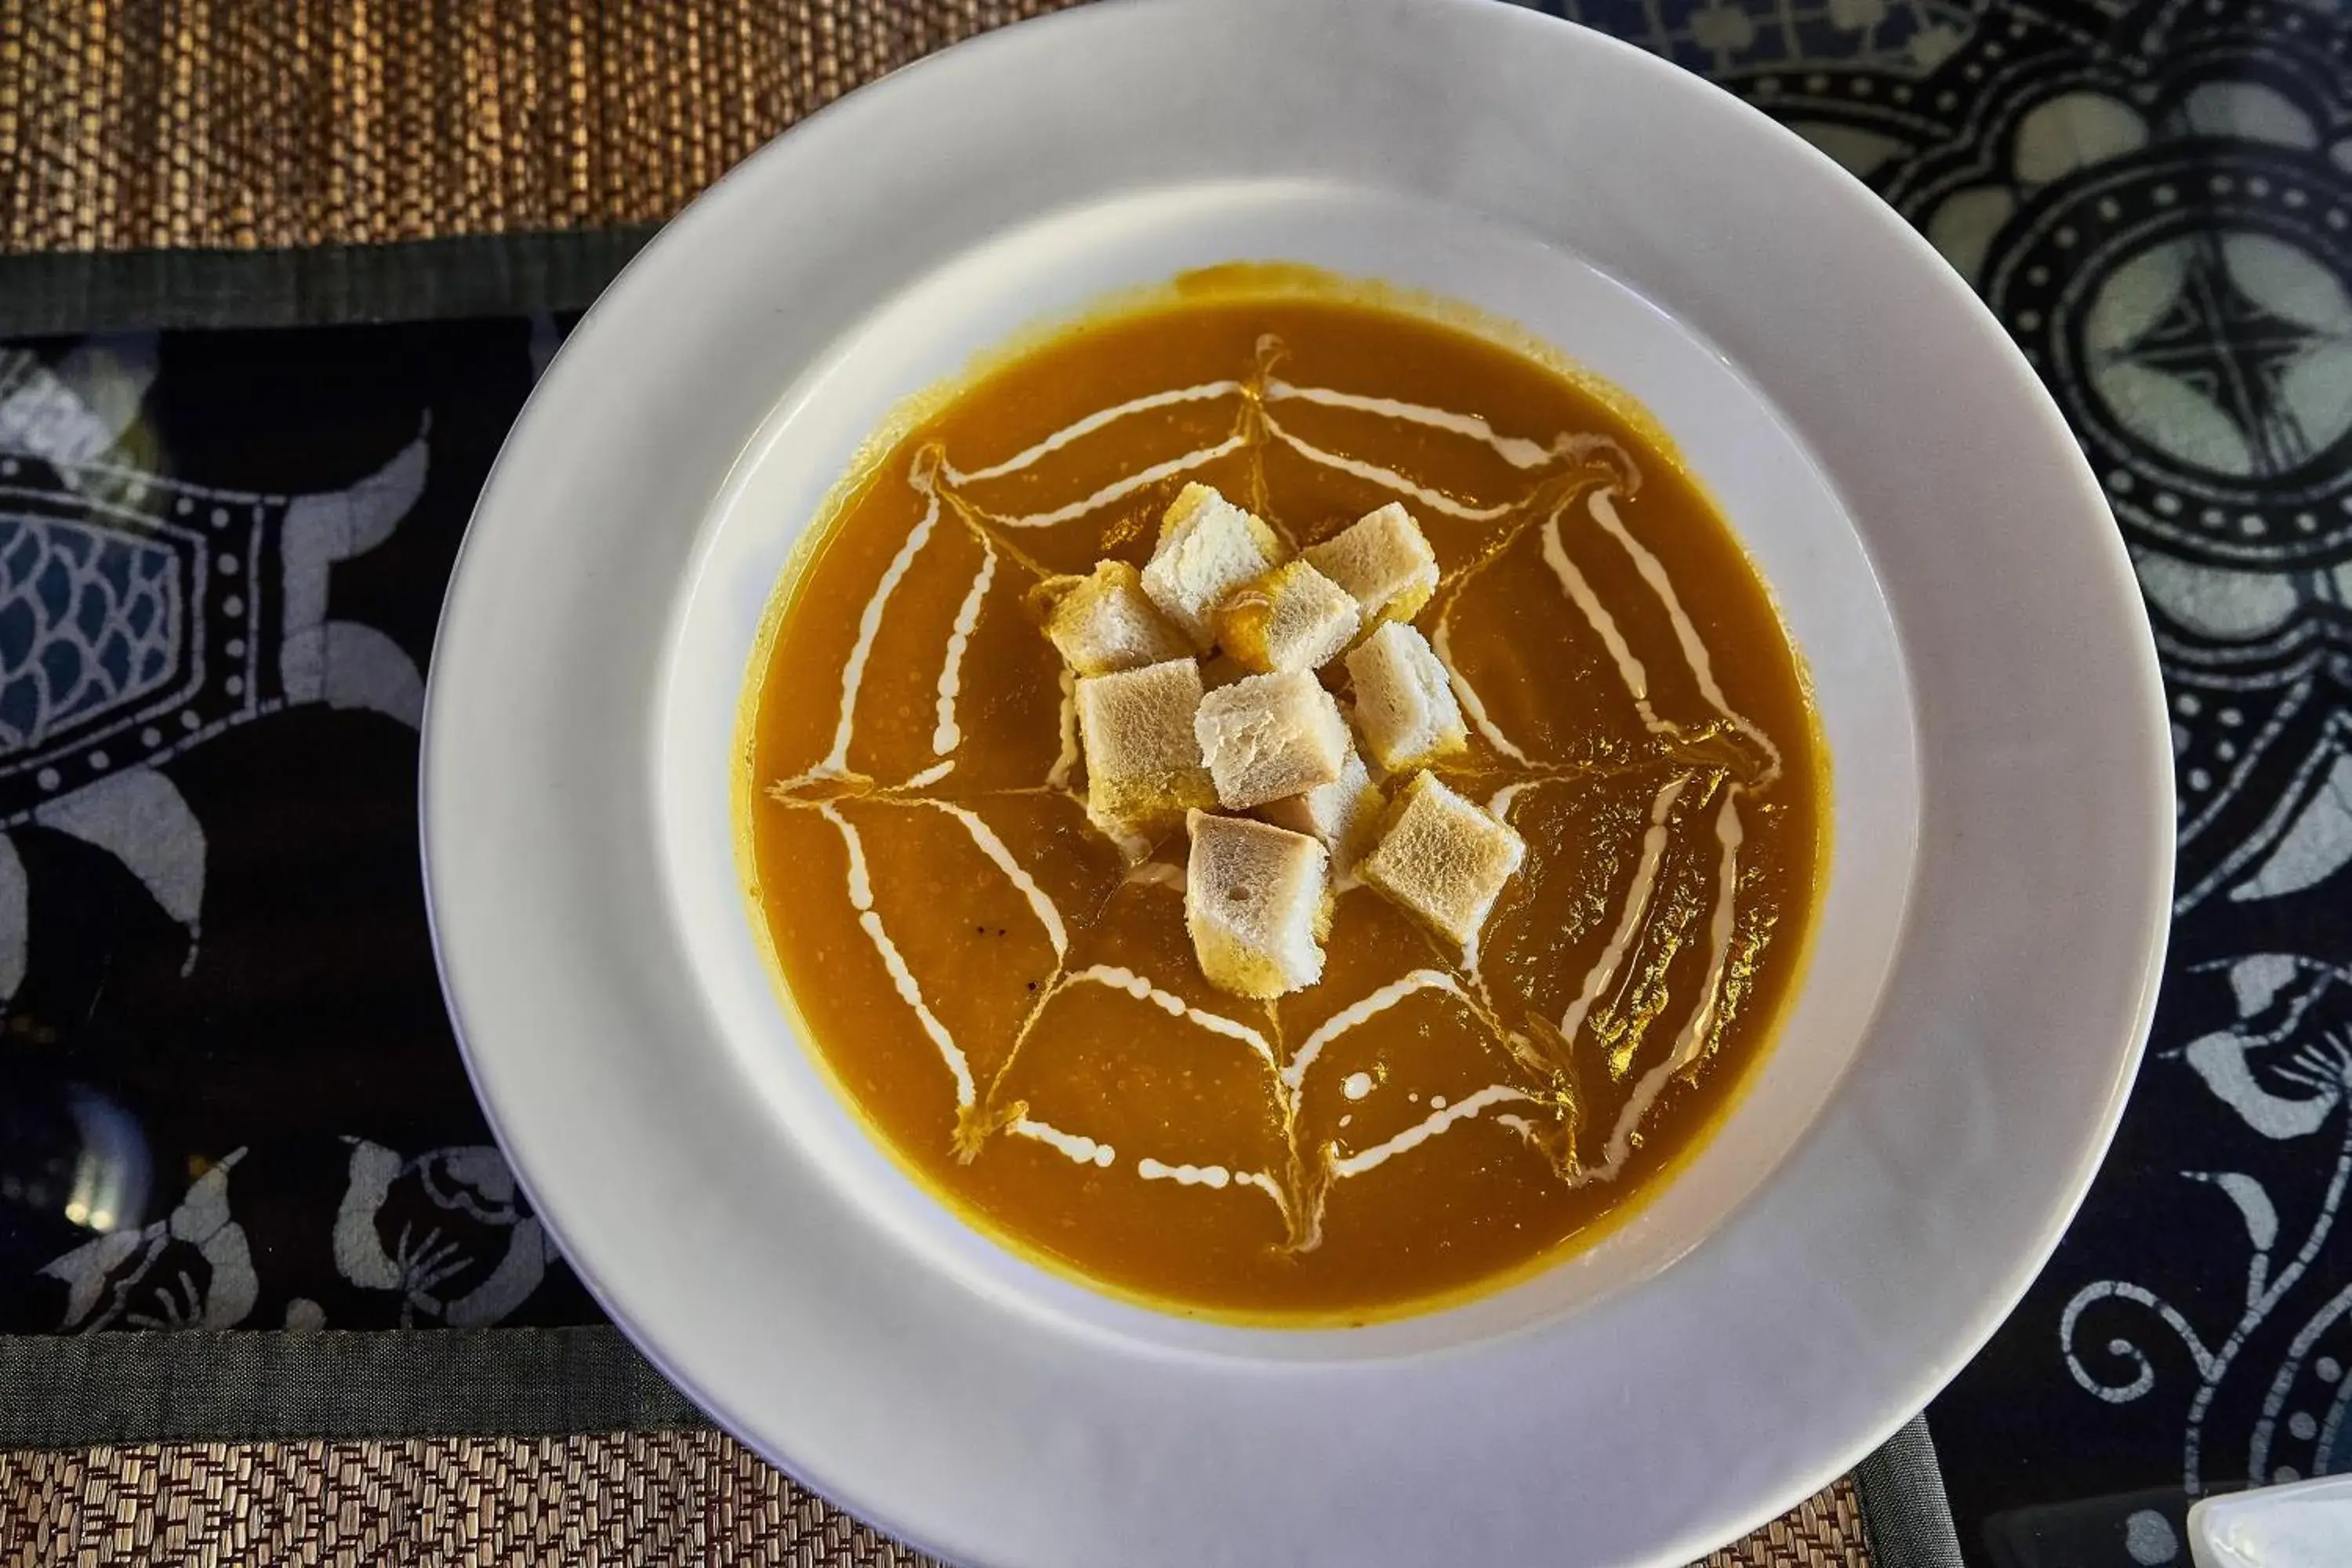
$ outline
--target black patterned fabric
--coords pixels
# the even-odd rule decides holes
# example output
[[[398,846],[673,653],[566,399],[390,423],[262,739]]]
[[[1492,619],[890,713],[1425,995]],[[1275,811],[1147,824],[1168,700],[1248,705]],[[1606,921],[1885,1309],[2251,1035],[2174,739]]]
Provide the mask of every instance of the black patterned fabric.
[[[424,670],[446,578],[477,491],[558,330],[548,319],[248,332],[188,332],[23,342],[0,348],[0,1327],[23,1332],[179,1327],[376,1328],[593,1321],[596,1314],[524,1208],[470,1093],[439,999],[417,868],[414,783]]]
[[[2335,1231],[2352,1160],[2352,4],[2280,0],[1559,0],[1553,6],[1701,69],[1800,131],[1879,191],[1972,282],[2045,377],[2111,497],[2154,616],[2172,705],[2182,814],[2174,954],[2149,1056],[2113,1157],[2057,1258],[2007,1326],[1929,1413],[1969,1559],[1997,1565],[2185,1563],[2182,1512],[2201,1490],[2352,1468],[2352,1239]],[[548,317],[57,338],[0,345],[0,1330],[37,1335],[153,1327],[341,1329],[590,1323],[597,1314],[524,1206],[468,1092],[436,986],[415,854],[414,778],[421,679],[447,569],[487,465],[563,325]]]
[[[2006,5],[1935,0],[1566,0],[1568,13],[1621,31],[1719,80],[1825,149],[1904,214],[1977,289],[2050,386],[2111,499],[2153,616],[2172,710],[2180,815],[2178,900],[2168,979],[2147,1059],[2113,1155],[2056,1258],[1991,1344],[1928,1412],[1962,1541],[1973,1561],[2007,1565],[2185,1564],[2185,1508],[2200,1492],[2352,1468],[2352,1237],[2335,1234],[2352,1157],[2352,8],[2336,0],[2049,0]]]

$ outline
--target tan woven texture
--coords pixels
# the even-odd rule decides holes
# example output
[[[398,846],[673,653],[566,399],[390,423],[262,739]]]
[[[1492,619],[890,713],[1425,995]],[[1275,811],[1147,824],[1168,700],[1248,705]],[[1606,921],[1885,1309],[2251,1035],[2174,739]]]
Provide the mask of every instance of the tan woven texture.
[[[853,87],[987,27],[1059,7],[1065,0],[0,0],[0,251],[113,250],[157,247],[285,247],[636,224],[665,219],[760,143]]]
[[[930,1563],[814,1500],[724,1435],[709,1430],[547,1438],[465,1438],[142,1446],[74,1451],[0,1453],[0,1564],[15,1568],[203,1565],[206,1568],[278,1568],[281,1565],[488,1564],[725,1564],[749,1568],[852,1568]],[[1853,1486],[1843,1481],[1746,1542],[1706,1558],[1706,1568],[1839,1568],[1865,1561]]]
[[[1063,0],[0,0],[0,252],[283,247],[598,227],[660,221],[776,132],[858,84],[975,32],[1060,6]],[[698,1431],[551,1438],[179,1445],[0,1454],[0,1564],[726,1563],[837,1565],[923,1561],[813,1499],[722,1435]],[[1868,1562],[1852,1482],[1843,1481],[1765,1531],[1707,1559],[1708,1568],[1842,1568]]]

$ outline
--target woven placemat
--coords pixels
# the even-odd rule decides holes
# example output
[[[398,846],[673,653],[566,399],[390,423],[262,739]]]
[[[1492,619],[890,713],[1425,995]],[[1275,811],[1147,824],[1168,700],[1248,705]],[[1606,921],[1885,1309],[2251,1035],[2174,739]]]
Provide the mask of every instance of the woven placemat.
[[[975,32],[1056,8],[1067,0],[32,0],[0,25],[0,255],[287,249],[636,228],[666,218],[762,142],[852,88]],[[922,1561],[804,1492],[719,1432],[679,1430],[572,1436],[182,1443],[0,1452],[0,1563],[676,1562],[835,1564]],[[1862,1565],[1870,1561],[1854,1484],[1846,1479],[1709,1564]]]
[[[664,219],[775,133],[854,87],[969,35],[1068,4],[1066,0],[37,0],[6,7],[0,29],[0,252],[294,247],[631,226]]]
[[[695,1430],[546,1437],[147,1445],[0,1454],[0,1564],[233,1564],[236,1565],[421,1563],[728,1563],[747,1567],[845,1568],[932,1563],[814,1499],[721,1432]],[[1853,1483],[1844,1480],[1737,1548],[1712,1553],[1705,1568],[1839,1568],[1862,1559],[1863,1526]]]

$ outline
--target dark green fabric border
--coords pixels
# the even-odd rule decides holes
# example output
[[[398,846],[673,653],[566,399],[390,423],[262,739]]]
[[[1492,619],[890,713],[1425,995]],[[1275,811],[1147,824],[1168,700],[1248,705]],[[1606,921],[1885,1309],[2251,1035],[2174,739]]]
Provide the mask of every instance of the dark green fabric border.
[[[1963,1568],[1963,1559],[1926,1416],[1916,1417],[1857,1466],[1854,1474],[1858,1497],[1871,1546],[1873,1568]]]
[[[174,250],[110,253],[53,252],[0,257],[0,338],[156,329],[274,327],[514,314],[582,309],[590,303],[656,230],[647,226],[623,229],[444,238],[382,246],[257,251]]]
[[[393,1437],[428,1435],[534,1436],[704,1426],[707,1419],[668,1384],[614,1328],[603,1327],[358,1332],[109,1333],[72,1337],[0,1337],[0,1449],[200,1440]]]

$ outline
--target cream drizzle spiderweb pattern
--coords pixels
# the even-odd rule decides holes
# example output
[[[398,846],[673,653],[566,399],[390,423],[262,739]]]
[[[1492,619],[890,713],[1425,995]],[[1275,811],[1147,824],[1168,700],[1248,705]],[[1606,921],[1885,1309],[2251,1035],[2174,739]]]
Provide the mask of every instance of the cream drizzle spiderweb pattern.
[[[1215,1194],[1251,1190],[1278,1210],[1289,1249],[1319,1245],[1325,1200],[1334,1185],[1406,1157],[1467,1121],[1486,1118],[1512,1130],[1556,1179],[1572,1187],[1617,1179],[1637,1149],[1642,1121],[1675,1079],[1701,1062],[1717,1035],[1735,942],[1746,797],[1769,789],[1783,773],[1780,749],[1726,699],[1699,632],[1659,560],[1625,524],[1616,503],[1638,491],[1642,476],[1631,455],[1607,437],[1570,432],[1545,441],[1500,432],[1475,415],[1279,378],[1280,342],[1265,338],[1248,375],[1153,392],[1087,415],[1006,458],[965,470],[935,444],[919,451],[905,474],[922,511],[871,588],[843,668],[832,747],[814,767],[768,786],[774,805],[818,813],[839,835],[848,859],[847,897],[899,997],[935,1048],[956,1095],[956,1153],[968,1162],[998,1134],[1034,1141],[1080,1165]],[[1661,773],[1631,881],[1615,896],[1608,942],[1556,1020],[1489,984],[1477,950],[1444,952],[1341,1006],[1288,1047],[1272,1005],[1262,1026],[1193,1004],[1130,967],[1070,962],[1078,919],[1061,908],[971,802],[931,793],[955,774],[963,734],[957,717],[965,659],[992,591],[1005,567],[1036,580],[1052,574],[1024,545],[1240,454],[1262,496],[1265,455],[1277,448],[1394,494],[1426,517],[1500,530],[1444,577],[1425,622],[1465,712],[1487,752],[1436,769],[1506,819],[1526,792],[1591,776],[1596,765],[1533,756],[1503,730],[1453,655],[1452,617],[1464,591],[1513,544],[1533,532],[1563,596],[1600,641],[1656,751]],[[1087,1131],[1045,1123],[1004,1088],[1024,1041],[1056,1001],[1089,985],[1122,994],[1250,1053],[1288,1151],[1280,1169],[1244,1170],[1182,1161],[1181,1151],[1124,1152]],[[1052,948],[1055,963],[994,1070],[977,1074],[892,936],[870,883],[860,832],[838,807],[842,802],[949,816],[1021,897]],[[1307,1147],[1299,1113],[1331,1043],[1413,994],[1439,994],[1474,1023],[1495,1068],[1495,1080],[1452,1102],[1433,1095],[1427,1116],[1377,1142]],[[1708,966],[1669,1047],[1645,1066],[1593,1151],[1582,1125],[1573,1055],[1601,1010],[1623,1000],[1627,960],[1654,924],[1675,918],[1656,896],[1662,868],[1688,823],[1676,808],[1687,798],[1712,841],[1712,894],[1703,933]],[[940,645],[931,749],[940,761],[892,784],[850,767],[865,675],[898,586],[942,529],[969,533],[981,560]],[[1235,417],[1222,438],[1123,475],[1080,496],[1019,514],[989,510],[972,491],[1026,471],[1119,423],[1164,410],[1230,403]],[[1391,468],[1310,440],[1283,422],[1293,404],[1480,443],[1527,480],[1515,498],[1475,505]],[[1675,632],[1673,649],[1707,710],[1687,721],[1658,711],[1648,669],[1566,547],[1564,530],[1590,527],[1622,552]],[[1057,757],[1037,785],[984,795],[1065,795],[1083,805],[1073,682],[1061,679]],[[1182,890],[1181,870],[1130,841],[1127,882]],[[1611,1049],[1612,1076],[1627,1075],[1658,1009],[1653,1005]]]

